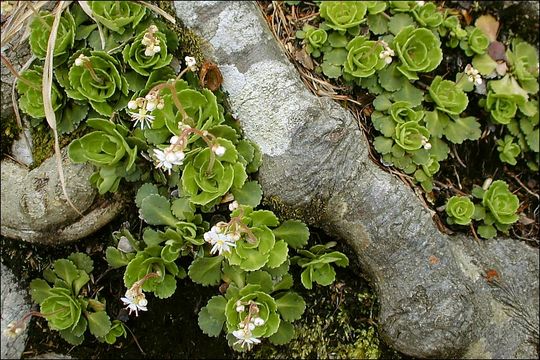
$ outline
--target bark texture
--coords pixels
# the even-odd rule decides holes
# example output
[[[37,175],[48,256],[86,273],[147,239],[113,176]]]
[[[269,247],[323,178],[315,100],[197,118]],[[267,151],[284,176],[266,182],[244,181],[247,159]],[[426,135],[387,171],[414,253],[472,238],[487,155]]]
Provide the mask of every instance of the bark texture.
[[[368,157],[368,143],[352,115],[330,99],[314,97],[304,86],[295,70],[281,50],[255,4],[248,2],[175,2],[178,17],[207,41],[206,51],[220,66],[233,111],[237,113],[247,137],[259,144],[265,156],[259,179],[267,199],[299,215],[310,224],[320,227],[345,241],[354,249],[363,268],[377,289],[381,302],[380,323],[383,335],[388,343],[400,351],[416,357],[433,358],[447,357],[500,358],[537,357],[538,331],[538,251],[512,239],[495,239],[478,243],[464,236],[449,237],[438,232],[430,215],[410,188],[372,163]],[[486,281],[486,273],[493,268],[501,275],[499,281]]]

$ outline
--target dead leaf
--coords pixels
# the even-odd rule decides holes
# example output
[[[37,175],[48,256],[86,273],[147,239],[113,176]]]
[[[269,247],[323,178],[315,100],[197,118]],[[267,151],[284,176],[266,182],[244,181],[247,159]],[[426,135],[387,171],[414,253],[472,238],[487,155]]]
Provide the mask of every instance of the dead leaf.
[[[314,69],[314,65],[312,60],[310,56],[307,53],[303,47],[302,49],[296,50],[294,53],[295,59],[303,66],[310,71]]]
[[[492,42],[496,41],[499,28],[500,24],[493,16],[488,14],[489,15],[483,15],[478,18],[475,23],[476,27],[480,28],[485,34],[489,39]]]
[[[217,65],[207,60],[206,60],[202,66],[199,75],[199,82],[201,87],[205,87],[212,91],[215,91],[219,89],[223,81],[222,75]]]
[[[498,75],[503,76],[507,73],[508,67],[506,62],[502,61],[503,62],[497,62],[496,71]]]
[[[466,25],[470,25],[473,19],[469,12],[467,10],[463,9],[462,11],[461,9],[461,14],[463,17],[466,23]]]
[[[506,61],[506,48],[504,44],[498,41],[491,42],[488,48],[488,53],[491,58],[496,61],[501,60]]]
[[[521,215],[519,222],[524,225],[529,225],[535,223],[535,220],[531,219],[524,215]]]

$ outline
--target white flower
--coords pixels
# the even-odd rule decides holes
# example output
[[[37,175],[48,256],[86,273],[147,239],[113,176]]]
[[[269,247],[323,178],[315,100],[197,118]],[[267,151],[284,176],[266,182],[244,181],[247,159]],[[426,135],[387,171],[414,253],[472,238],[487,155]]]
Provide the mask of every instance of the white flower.
[[[146,106],[146,110],[149,111],[153,111],[157,106],[156,102],[152,101],[148,101]]]
[[[171,145],[178,145],[179,140],[180,140],[179,136],[178,136],[175,135],[171,137],[170,142]]]
[[[245,306],[243,305],[237,305],[236,308],[236,312],[242,313],[241,312],[245,311]]]
[[[150,57],[156,54],[157,53],[159,53],[161,49],[160,46],[154,45],[150,46],[147,46],[145,50],[144,55]]]
[[[222,233],[220,227],[214,226],[210,231],[206,232],[203,236],[206,242],[210,243],[213,246],[210,252],[212,254],[218,252],[219,255],[222,255],[224,253],[231,253],[232,249],[230,248],[236,247],[235,241],[230,234]]]
[[[244,328],[239,330],[233,331],[233,336],[234,336],[239,340],[234,343],[235,345],[238,344],[243,348],[247,346],[247,350],[250,350],[254,344],[258,344],[262,341],[261,340],[253,336],[251,332],[248,328]]]
[[[128,102],[128,108],[132,110],[138,109],[137,108],[138,106],[136,101],[134,100],[132,100]]]
[[[229,210],[232,211],[236,210],[239,206],[238,202],[236,200],[232,202],[231,202],[228,207],[229,207]]]
[[[196,60],[194,57],[187,56],[185,57],[185,61],[187,68],[188,68],[193,72],[197,71]]]
[[[25,323],[21,322],[12,322],[7,325],[7,327],[3,332],[4,336],[14,338],[18,336],[22,333],[26,326]]]
[[[226,148],[220,145],[212,147],[212,151],[219,157],[223,156],[225,154],[226,150]]]
[[[417,5],[420,6],[424,6],[425,5],[425,1],[416,1]]]
[[[120,238],[117,246],[118,250],[119,250],[125,253],[129,253],[134,251],[134,249],[130,242],[129,241],[126,236],[121,236]]]
[[[432,145],[429,143],[427,138],[426,137],[422,137],[422,146],[427,150],[431,149]]]
[[[159,162],[156,167],[157,168],[163,167],[166,168],[170,175],[171,170],[174,165],[182,165],[185,154],[181,151],[173,151],[168,148],[163,151],[158,149],[154,149],[154,154],[157,158]]]
[[[474,68],[473,67],[471,64],[468,64],[465,69],[465,74],[469,75],[468,76],[468,80],[477,84],[477,85],[481,85],[483,81],[481,75],[480,75],[478,70]]]
[[[264,325],[265,321],[261,318],[259,317],[257,317],[253,319],[253,322],[255,326],[260,326]]]
[[[143,292],[139,291],[136,293],[129,288],[126,292],[125,297],[120,298],[126,306],[126,309],[129,309],[130,316],[132,312],[135,311],[135,316],[138,316],[138,311],[147,311],[147,307],[148,302]]]
[[[140,109],[139,112],[128,112],[131,117],[135,122],[135,127],[139,122],[142,130],[146,127],[150,128],[155,117],[153,115],[149,114],[148,114],[146,109]]]
[[[74,63],[76,67],[77,66],[83,66],[85,61],[88,61],[89,59],[88,57],[83,54],[80,54],[78,58],[76,58]]]

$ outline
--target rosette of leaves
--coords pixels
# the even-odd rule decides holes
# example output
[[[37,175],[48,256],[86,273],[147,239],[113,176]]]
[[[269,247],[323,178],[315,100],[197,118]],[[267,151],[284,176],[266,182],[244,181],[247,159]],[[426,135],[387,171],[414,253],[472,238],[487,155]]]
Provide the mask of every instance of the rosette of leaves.
[[[518,197],[510,192],[507,184],[503,181],[498,180],[493,182],[486,192],[484,193],[482,203],[489,211],[495,219],[497,223],[507,225],[515,223],[518,219],[517,212],[519,205],[519,201]]]
[[[388,1],[388,5],[393,12],[409,12],[411,11],[418,5],[416,1]]]
[[[93,17],[107,28],[120,34],[124,33],[126,29],[132,29],[136,27],[145,15],[146,9],[144,6],[131,1],[88,1]]]
[[[468,197],[464,196],[453,196],[449,198],[446,204],[446,212],[448,216],[447,220],[449,224],[468,225],[471,223],[475,210],[475,205]]]
[[[466,55],[470,57],[476,54],[482,55],[486,53],[490,43],[489,39],[480,28],[476,27],[466,27],[467,34],[467,38],[460,41],[460,47],[464,50]]]
[[[301,282],[306,289],[312,289],[313,282],[317,283],[322,286],[327,286],[333,283],[335,280],[336,273],[332,265],[333,264],[342,267],[348,266],[349,261],[346,255],[337,251],[331,251],[329,250],[337,244],[334,242],[328,242],[330,243],[312,246],[309,250],[299,250],[298,252],[299,256],[296,256],[291,259],[291,263],[299,265],[303,270],[301,274]]]
[[[44,60],[47,53],[47,47],[52,26],[55,17],[49,12],[40,12],[32,21],[29,26],[30,30],[29,43],[33,54],[39,59]],[[76,26],[75,21],[69,10],[65,10],[61,16],[56,39],[54,49],[54,65],[57,66],[63,63],[67,60],[69,50],[73,47],[75,38]]]
[[[93,109],[103,116],[111,116],[113,112],[122,108],[127,104],[128,84],[126,78],[119,72],[120,63],[113,57],[102,51],[91,51],[88,56],[83,65],[79,66],[73,64],[70,69],[68,74],[69,82],[69,88],[65,89],[68,96],[76,100],[89,101]],[[86,54],[88,51],[84,51],[79,54]]]
[[[451,48],[456,48],[460,43],[460,41],[466,39],[467,35],[467,31],[461,27],[460,21],[458,17],[454,15],[448,16],[448,10],[447,10],[443,21],[442,26],[438,27],[439,33],[443,36],[447,36],[449,40],[445,43]]]
[[[292,279],[290,275],[279,281],[271,277],[269,273],[262,271],[251,273],[247,278],[248,284],[240,288],[233,284],[229,286],[225,295],[216,296],[212,297],[199,313],[199,325],[205,334],[216,337],[225,329],[230,346],[237,351],[246,351],[240,345],[236,344],[237,338],[232,335],[233,331],[239,330],[240,324],[246,321],[250,307],[256,306],[258,310],[256,317],[262,319],[264,323],[255,327],[251,332],[252,336],[259,339],[267,338],[276,345],[282,345],[290,341],[294,336],[294,328],[291,323],[300,318],[305,310],[305,302],[301,296],[289,290],[292,285]],[[237,311],[238,304],[244,305],[243,311]]]
[[[135,161],[137,158],[137,145],[131,147],[126,140],[128,136],[128,130],[121,124],[115,124],[106,120],[100,119],[88,119],[87,125],[97,130],[85,135],[79,139],[75,139],[70,145],[68,149],[68,153],[72,162],[77,163],[89,162],[100,169],[91,176],[91,182],[96,185],[100,194],[117,191],[121,179],[132,175],[136,172]]]
[[[521,153],[521,149],[519,145],[514,143],[514,139],[511,135],[507,135],[502,139],[497,140],[497,150],[499,153],[499,159],[503,162],[507,163],[511,165],[516,165],[517,163],[516,157]]]
[[[323,29],[314,27],[308,24],[305,24],[302,29],[296,32],[296,38],[303,39],[303,43],[306,45],[305,48],[307,53],[314,57],[319,57],[321,54],[320,48],[326,43],[328,36],[327,32]]]
[[[440,170],[440,164],[438,160],[442,160],[433,155],[430,155],[428,161],[424,164],[421,165],[421,168],[416,170],[414,174],[414,177],[417,182],[419,182],[423,189],[427,192],[431,192],[433,189],[433,183],[432,179],[435,174]]]
[[[365,78],[371,76],[377,71],[382,69],[386,64],[384,60],[379,55],[383,50],[383,46],[378,42],[369,40],[363,36],[357,36],[347,44],[346,49],[348,52],[343,71],[347,74],[354,78]]]
[[[484,238],[491,238],[497,235],[497,230],[507,234],[512,224],[516,222],[519,218],[517,214],[519,206],[519,198],[510,192],[506,183],[500,179],[492,183],[487,190],[477,187],[473,188],[473,196],[482,200],[481,205],[476,205],[474,220],[483,220],[483,225],[478,226],[478,233]]]
[[[165,88],[160,91],[160,98],[164,100],[164,105],[163,109],[155,109],[152,113],[155,117],[152,126],[153,129],[158,129],[166,126],[172,135],[177,135],[179,131],[177,123],[181,122],[201,130],[207,130],[223,123],[224,119],[223,108],[218,105],[217,98],[210,90],[206,89],[197,90],[193,88],[184,80],[176,80],[174,84],[174,96],[170,88]],[[184,118],[183,113],[176,107],[174,98],[180,103],[187,118]],[[189,140],[191,142],[196,140]]]
[[[515,137],[516,141],[520,148],[522,156],[525,158],[530,169],[534,171],[538,171],[540,161],[539,158],[540,147],[539,134],[539,124],[538,101],[532,101],[531,103],[536,109],[535,115],[529,116],[520,116],[506,125],[506,128],[513,137]]]
[[[511,71],[517,79],[521,87],[529,93],[537,93],[539,90],[538,77],[539,73],[538,60],[538,50],[531,45],[518,39],[512,41],[511,47],[507,49],[506,54]]]
[[[365,5],[366,5],[367,11],[370,15],[374,15],[382,13],[386,8],[387,4],[383,1],[364,1]]]
[[[131,44],[127,44],[122,52],[124,61],[134,70],[141,75],[145,76],[149,76],[152,71],[161,68],[170,64],[173,56],[168,53],[166,37],[164,33],[158,31],[152,34],[158,41],[159,39],[160,52],[151,56],[146,56],[145,53],[146,47],[142,42],[143,38],[147,32],[147,30],[142,30],[135,38]]]
[[[523,98],[518,95],[505,93],[499,94],[489,91],[486,99],[485,100],[485,106],[486,110],[490,112],[491,119],[495,122],[499,124],[508,124],[515,116],[517,112],[518,108],[518,102],[523,103]]]
[[[442,62],[442,53],[440,41],[431,31],[425,28],[415,28],[412,26],[407,26],[400,31],[394,39],[391,45],[395,50],[401,62],[396,68],[410,80],[418,80],[417,72],[429,72],[435,69]]]
[[[95,299],[86,298],[81,290],[88,283],[93,267],[93,262],[85,253],[73,253],[66,259],[60,259],[55,261],[51,269],[44,270],[44,279],[34,279],[30,285],[32,299],[40,305],[40,312],[46,319],[50,328],[58,331],[63,338],[72,345],[80,345],[84,339],[84,334],[88,328],[95,337],[102,337],[108,334],[111,328],[111,322],[105,310],[105,304]]]
[[[327,27],[338,31],[341,33],[349,32],[354,35],[357,35],[359,31],[359,27],[358,25],[365,21],[365,17],[367,10],[367,6],[365,2],[357,1],[325,1],[320,4],[320,16],[325,19],[324,23]]]
[[[427,3],[423,5],[417,5],[412,9],[412,13],[416,20],[419,24],[425,27],[435,28],[439,26],[443,21],[443,14],[437,10],[437,4],[431,3]]]
[[[252,211],[252,207],[242,206],[244,213],[242,221],[249,229],[253,237],[246,235],[236,242],[236,246],[227,258],[230,264],[237,265],[242,269],[246,271],[253,271],[261,269],[264,266],[271,269],[279,267],[287,260],[290,245],[295,248],[304,246],[309,236],[309,232],[306,226],[302,223],[294,220],[286,221],[278,227],[279,221],[272,212],[265,210]],[[239,210],[235,210],[230,216],[239,216]]]
[[[397,124],[395,131],[394,138],[396,143],[403,149],[407,151],[412,151],[417,150],[423,147],[424,143],[429,140],[430,134],[428,130],[417,122],[413,121]]]
[[[464,91],[454,82],[449,80],[445,80],[440,76],[436,76],[433,80],[428,90],[431,100],[434,101],[438,110],[443,111],[452,115],[458,115],[464,111],[468,104],[468,98]]]
[[[17,90],[20,96],[19,101],[19,105],[22,111],[34,118],[45,118],[45,112],[42,91],[42,85],[43,71],[42,67],[34,66],[33,69],[26,70],[20,74],[20,78],[17,81]],[[54,112],[58,110],[62,107],[63,94],[59,89],[55,82],[53,80],[51,91],[51,100]]]
[[[200,151],[191,161],[187,161],[183,171],[181,181],[183,192],[190,197],[191,202],[198,205],[205,205],[218,203],[220,198],[232,189],[241,189],[247,178],[247,174],[244,165],[238,162],[238,154],[234,146],[231,141],[219,138],[218,143],[226,149],[226,153],[221,157],[217,157],[208,147]]]

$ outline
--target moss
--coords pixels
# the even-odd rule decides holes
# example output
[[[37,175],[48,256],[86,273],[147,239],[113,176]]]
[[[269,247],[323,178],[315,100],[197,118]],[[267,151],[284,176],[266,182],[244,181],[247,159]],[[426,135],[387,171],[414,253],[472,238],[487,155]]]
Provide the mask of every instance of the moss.
[[[296,333],[292,341],[282,346],[273,345],[267,341],[249,353],[241,353],[240,358],[253,358],[262,359],[266,358],[279,359],[297,358],[360,359],[382,358],[401,359],[400,355],[379,341],[375,315],[378,310],[376,295],[366,283],[346,270],[337,269],[337,281],[332,285],[327,287],[317,286],[312,290],[305,290],[299,291],[306,301],[306,311],[300,320],[294,322]]]
[[[326,214],[326,202],[319,198],[313,198],[307,206],[303,206],[300,208],[289,205],[285,203],[277,196],[268,196],[263,199],[262,205],[269,208],[277,214],[282,219],[299,219],[303,221],[308,225],[319,226]]]
[[[1,151],[2,155],[11,153],[11,147],[13,143],[19,136],[21,129],[17,125],[12,117],[6,117],[1,119],[0,124],[0,130],[1,142],[0,140],[1,147]]]
[[[202,49],[203,40],[192,31],[184,25],[180,19],[176,15],[173,2],[171,1],[153,1],[157,6],[176,18],[177,24],[168,23],[171,27],[177,33],[179,41],[179,51],[174,55],[178,57],[178,59],[182,59],[186,56],[190,56],[196,59],[198,64],[203,63],[205,58],[201,49]]]
[[[41,124],[31,128],[31,134],[33,145],[32,153],[33,161],[31,168],[37,167],[54,154],[54,136],[52,130],[45,124]],[[70,134],[59,135],[60,148],[64,147],[70,144],[72,140],[79,138],[91,130],[83,124]]]

